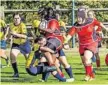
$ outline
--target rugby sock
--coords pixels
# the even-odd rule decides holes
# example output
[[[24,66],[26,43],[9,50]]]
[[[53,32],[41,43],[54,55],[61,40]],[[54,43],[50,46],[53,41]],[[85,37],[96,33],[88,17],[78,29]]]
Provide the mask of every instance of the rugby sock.
[[[90,64],[89,66],[85,66],[86,74],[87,75],[89,75],[90,77],[90,75],[93,71],[92,70],[92,66]]]
[[[48,78],[50,74],[50,72],[46,72],[42,74],[42,80],[47,81]]]
[[[90,75],[92,78],[95,78],[95,73],[92,72]]]
[[[62,78],[63,76],[64,78],[64,74],[62,72],[58,72]]]
[[[100,60],[96,60],[96,63],[97,67],[100,67]]]
[[[66,78],[61,77],[59,73],[58,73],[55,75],[53,76],[59,80],[59,81],[66,82]]]
[[[15,62],[16,63],[12,63],[12,66],[15,74],[18,73],[17,63]]]
[[[69,68],[65,68],[65,70],[71,79],[72,77],[73,79],[73,75],[71,65]]]
[[[61,63],[59,68],[62,72],[62,68]]]

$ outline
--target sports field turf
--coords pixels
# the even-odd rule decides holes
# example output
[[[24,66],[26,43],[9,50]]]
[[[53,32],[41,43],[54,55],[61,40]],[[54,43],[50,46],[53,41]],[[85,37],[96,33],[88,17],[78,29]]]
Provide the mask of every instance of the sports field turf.
[[[21,85],[25,84],[23,85],[65,85],[63,84],[67,85],[69,84],[73,85],[77,84],[76,85],[82,84],[87,85],[87,84],[91,85],[96,84],[104,84],[108,85],[108,66],[105,65],[105,61],[104,60],[105,56],[108,52],[108,50],[104,48],[103,47],[100,51],[101,59],[101,70],[97,70],[96,67],[95,63],[94,62],[94,66],[96,70],[96,79],[92,81],[87,82],[83,80],[85,76],[84,73],[85,73],[83,65],[81,64],[81,60],[79,55],[78,53],[78,49],[73,49],[69,51],[66,51],[67,59],[70,65],[72,66],[75,79],[75,81],[70,83],[62,82],[60,82],[51,75],[49,77],[47,82],[41,82],[38,80],[42,77],[40,76],[42,75],[32,76],[28,74],[27,73],[25,69],[25,60],[23,56],[21,55],[20,54],[18,58],[17,59],[18,65],[20,76],[20,78],[16,80],[14,80],[11,76],[13,75],[13,71],[11,67],[11,66],[3,68],[1,68],[1,84],[6,84],[4,85],[8,84]],[[69,78],[65,71],[64,70],[63,68],[63,72],[64,72],[66,77]],[[2,58],[2,64],[5,64],[5,62]]]

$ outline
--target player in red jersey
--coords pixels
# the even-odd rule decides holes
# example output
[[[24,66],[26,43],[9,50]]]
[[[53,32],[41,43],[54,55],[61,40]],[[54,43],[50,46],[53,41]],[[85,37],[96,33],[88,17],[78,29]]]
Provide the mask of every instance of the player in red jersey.
[[[95,26],[96,33],[98,37],[98,42],[97,53],[95,55],[96,59],[96,63],[98,70],[100,67],[100,62],[99,49],[101,46],[102,34],[102,27],[100,26]],[[97,20],[95,17],[94,11],[90,10],[88,12],[88,16],[89,18],[93,18],[93,19]]]
[[[45,20],[47,20],[47,27],[45,28],[40,28],[42,27],[38,28],[45,33],[46,34],[44,34],[47,39],[47,42],[45,46],[49,48],[55,52],[55,53],[59,53],[58,52],[62,47],[63,45],[62,44],[64,40],[63,36],[61,35],[60,34],[60,29],[58,20],[56,19],[56,15],[54,14],[54,10],[51,8],[47,8],[47,15],[43,17],[45,17]],[[60,74],[58,74],[55,72],[53,72],[54,77],[55,76],[60,75],[62,76],[62,73],[58,66],[58,65],[55,64],[59,63],[57,62],[56,55],[54,54],[49,53],[51,52],[44,51],[44,54],[47,59],[50,66],[53,66],[54,64],[57,68],[57,72]],[[41,48],[40,50],[42,51]],[[60,76],[59,77],[60,79]]]
[[[46,16],[45,17],[48,22],[47,27],[48,28],[42,29],[44,28],[40,28],[40,30],[45,32],[45,37],[47,38],[47,42],[46,46],[53,50],[57,51],[58,50],[61,48],[62,48],[62,43],[64,38],[60,35],[60,32],[59,23],[55,17],[57,16],[53,15],[50,17],[50,15],[48,15],[52,13],[47,13],[49,14]],[[45,52],[45,54],[48,60],[50,65],[53,65],[56,58],[53,56],[52,58],[49,53]],[[51,9],[50,7],[48,10]],[[47,11],[50,12],[52,11]]]
[[[78,8],[77,15],[77,21],[76,25],[71,28],[68,33],[67,38],[65,42],[66,44],[70,38],[76,33],[78,34],[79,42],[79,52],[81,56],[81,58],[85,68],[86,74],[85,80],[88,81],[90,81],[94,79],[94,75],[92,69],[93,71],[91,61],[92,56],[96,53],[98,44],[98,38],[95,31],[94,27],[97,26],[101,26],[101,23],[94,19],[90,18],[87,17],[87,11],[85,7],[82,6]],[[66,45],[63,46],[66,48]],[[108,30],[108,29],[104,28],[107,30]]]

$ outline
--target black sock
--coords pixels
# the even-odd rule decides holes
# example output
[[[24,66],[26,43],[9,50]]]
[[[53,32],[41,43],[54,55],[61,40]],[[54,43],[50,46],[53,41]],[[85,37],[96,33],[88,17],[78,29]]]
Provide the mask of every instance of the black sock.
[[[48,81],[47,80],[50,74],[50,72],[46,72],[42,74],[42,80]]]
[[[62,72],[62,66],[60,62],[60,66],[59,68]]]
[[[12,63],[12,68],[13,66],[14,73],[18,73],[17,63],[15,62],[16,63]]]
[[[71,65],[69,68],[65,68],[65,70],[68,74],[70,78],[73,78],[73,75]]]

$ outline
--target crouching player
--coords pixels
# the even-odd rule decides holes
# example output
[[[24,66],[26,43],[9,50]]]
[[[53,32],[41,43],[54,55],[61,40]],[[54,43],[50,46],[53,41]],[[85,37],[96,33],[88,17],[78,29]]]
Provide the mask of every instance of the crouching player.
[[[54,66],[49,66],[49,64],[47,62],[46,58],[42,56],[44,56],[44,54],[42,53],[44,51],[50,52],[52,54],[56,53],[55,52],[44,45],[46,45],[46,43],[47,43],[45,38],[44,37],[40,37],[40,38],[35,41],[37,42],[37,40],[38,40],[39,48],[36,52],[36,49],[33,49],[35,50],[30,52],[32,53],[30,53],[26,63],[26,70],[30,75],[34,75],[34,76],[38,74],[43,74],[44,73],[51,72],[53,76],[57,78],[59,81],[66,82],[70,82],[69,79],[68,79],[61,77],[61,76],[56,70],[58,69]],[[39,63],[36,62],[37,58],[39,61]],[[42,51],[41,53],[41,49]]]

